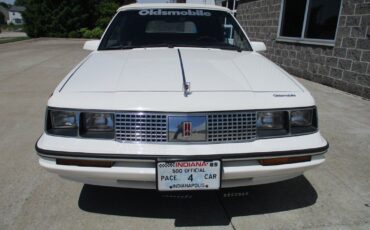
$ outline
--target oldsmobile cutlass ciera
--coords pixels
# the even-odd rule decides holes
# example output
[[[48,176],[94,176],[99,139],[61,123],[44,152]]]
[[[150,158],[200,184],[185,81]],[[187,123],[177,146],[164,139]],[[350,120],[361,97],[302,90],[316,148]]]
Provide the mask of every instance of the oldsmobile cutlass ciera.
[[[155,189],[162,191],[195,190],[212,190],[228,187],[244,186],[275,182],[299,176],[305,171],[323,163],[329,143],[319,133],[317,111],[314,100],[306,89],[290,75],[258,52],[267,49],[262,42],[251,42],[229,9],[212,5],[172,4],[132,4],[120,8],[105,32],[100,41],[86,41],[84,48],[93,51],[62,80],[48,101],[44,132],[36,144],[40,166],[67,179],[89,184],[132,188]]]

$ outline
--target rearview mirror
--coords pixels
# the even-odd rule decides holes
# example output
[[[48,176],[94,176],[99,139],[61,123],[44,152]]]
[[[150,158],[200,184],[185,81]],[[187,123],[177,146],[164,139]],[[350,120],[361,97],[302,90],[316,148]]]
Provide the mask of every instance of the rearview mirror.
[[[98,49],[100,42],[100,40],[89,40],[91,41],[86,41],[83,47],[83,49],[92,51],[96,51]]]
[[[260,52],[266,51],[266,46],[264,42],[251,42],[251,44],[253,51]]]

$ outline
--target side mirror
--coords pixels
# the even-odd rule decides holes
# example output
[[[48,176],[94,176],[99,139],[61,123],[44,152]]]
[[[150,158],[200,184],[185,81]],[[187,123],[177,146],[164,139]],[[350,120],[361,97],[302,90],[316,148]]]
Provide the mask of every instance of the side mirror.
[[[98,49],[100,42],[100,40],[89,40],[91,41],[86,41],[83,47],[83,49],[92,51],[96,51]]]
[[[264,42],[251,42],[251,44],[253,51],[260,52],[266,51],[267,50],[266,46]]]

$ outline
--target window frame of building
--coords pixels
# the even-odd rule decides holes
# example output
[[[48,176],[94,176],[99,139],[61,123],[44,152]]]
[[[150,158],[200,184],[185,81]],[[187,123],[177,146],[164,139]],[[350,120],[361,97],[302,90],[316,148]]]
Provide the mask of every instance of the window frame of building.
[[[333,40],[329,39],[323,39],[305,38],[305,36],[308,26],[309,9],[311,0],[306,0],[306,5],[304,13],[304,17],[302,29],[301,33],[301,37],[295,37],[281,36],[282,22],[284,15],[284,11],[286,0],[281,0],[281,5],[280,12],[278,29],[277,36],[277,41],[287,42],[298,43],[315,45],[330,46],[334,47],[338,31],[339,23],[340,18],[343,6],[342,4],[344,0],[340,0],[340,5],[338,14],[337,25],[336,25],[334,38]]]

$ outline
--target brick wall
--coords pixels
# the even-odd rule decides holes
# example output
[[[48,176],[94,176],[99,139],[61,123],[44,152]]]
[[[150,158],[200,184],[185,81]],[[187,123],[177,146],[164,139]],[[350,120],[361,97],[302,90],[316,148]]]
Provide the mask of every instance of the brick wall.
[[[247,33],[251,40],[266,42],[267,50],[264,55],[294,75],[326,85],[370,99],[370,0],[343,0],[337,35],[334,47],[301,44],[276,41],[278,29],[281,4],[282,0],[241,0],[237,10],[237,18]]]

